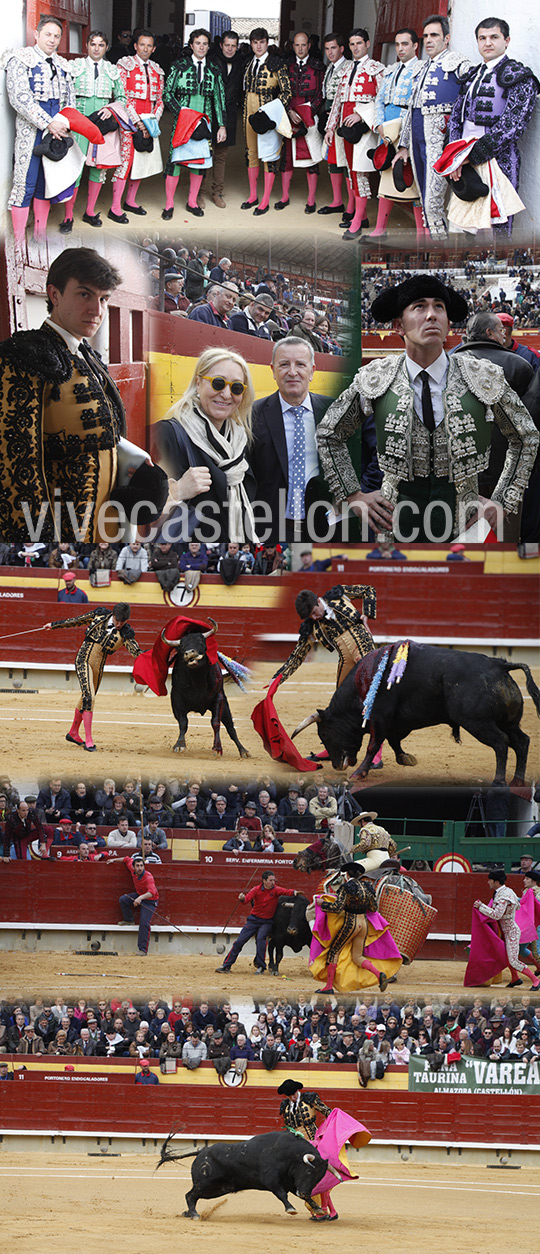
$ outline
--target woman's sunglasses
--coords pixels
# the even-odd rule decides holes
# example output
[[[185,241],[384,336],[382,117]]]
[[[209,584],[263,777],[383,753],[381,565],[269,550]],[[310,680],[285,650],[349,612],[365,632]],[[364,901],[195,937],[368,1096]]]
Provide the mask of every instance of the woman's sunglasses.
[[[233,396],[242,396],[246,387],[245,383],[238,381],[230,381],[221,376],[210,377],[208,376],[201,376],[210,383],[214,391],[219,392],[223,390],[228,385]]]

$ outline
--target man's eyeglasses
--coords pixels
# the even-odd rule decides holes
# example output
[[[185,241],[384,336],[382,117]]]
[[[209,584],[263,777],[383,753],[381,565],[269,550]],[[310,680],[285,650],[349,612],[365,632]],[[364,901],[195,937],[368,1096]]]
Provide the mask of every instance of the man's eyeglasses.
[[[228,385],[233,396],[242,396],[246,388],[246,384],[239,381],[230,381],[221,376],[210,377],[208,376],[201,376],[210,383],[214,391],[219,392],[223,390]]]

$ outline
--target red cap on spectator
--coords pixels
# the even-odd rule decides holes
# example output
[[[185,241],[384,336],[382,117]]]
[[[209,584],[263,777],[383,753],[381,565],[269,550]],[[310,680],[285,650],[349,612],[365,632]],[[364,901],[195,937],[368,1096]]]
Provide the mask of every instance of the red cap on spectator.
[[[513,316],[508,313],[504,312],[499,312],[497,311],[496,315],[504,326],[505,325],[512,327],[514,324],[514,320]]]
[[[76,576],[74,572],[67,570],[62,573],[63,578],[66,582],[75,580]]]

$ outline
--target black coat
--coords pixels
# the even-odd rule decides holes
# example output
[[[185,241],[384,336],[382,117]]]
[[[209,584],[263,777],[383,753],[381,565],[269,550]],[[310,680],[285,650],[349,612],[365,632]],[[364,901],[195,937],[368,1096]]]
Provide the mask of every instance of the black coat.
[[[249,457],[256,481],[256,498],[270,505],[272,513],[272,535],[266,539],[268,543],[276,543],[286,539],[279,524],[279,493],[288,490],[288,458],[285,431],[278,391],[256,402],[253,408],[253,422],[254,440]],[[363,424],[361,433],[362,449],[362,466],[361,485],[363,491],[371,491],[380,486],[382,478],[377,459],[374,420],[370,416]],[[324,535],[324,514],[332,505],[331,493],[321,473],[306,485],[305,500],[306,515],[312,502],[322,502],[321,508],[315,511],[315,525],[318,535]],[[333,398],[310,392],[316,428],[321,421]]]
[[[236,134],[238,110],[243,100],[243,81],[245,66],[244,61],[238,53],[231,59],[226,58],[219,48],[209,54],[209,58],[220,70],[224,81],[225,99],[225,124],[227,132],[226,146],[233,146],[236,142]],[[228,65],[232,66],[229,73]]]
[[[173,419],[165,419],[154,425],[152,457],[165,471],[170,478],[178,479],[191,467],[205,467],[211,472],[211,491],[193,498],[188,503],[188,535],[180,534],[181,511],[179,511],[179,534],[171,537],[174,543],[180,539],[189,540],[196,529],[200,533],[197,538],[209,542],[216,540],[214,527],[219,528],[219,541],[226,542],[228,538],[227,482],[225,474],[207,454],[194,445],[180,423]],[[249,468],[243,481],[248,497],[252,500],[255,494],[255,477]],[[197,506],[203,507],[206,502],[218,507],[218,512],[212,512],[210,506],[205,512],[206,521],[198,521],[195,513]],[[246,450],[246,460],[250,459]]]

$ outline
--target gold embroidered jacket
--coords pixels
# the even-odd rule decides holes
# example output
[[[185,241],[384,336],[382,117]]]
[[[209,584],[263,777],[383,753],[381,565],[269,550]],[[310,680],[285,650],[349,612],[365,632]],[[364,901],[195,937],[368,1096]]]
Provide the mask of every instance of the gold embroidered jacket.
[[[328,651],[333,652],[335,648],[335,641],[346,632],[350,633],[358,647],[360,655],[364,656],[375,648],[371,634],[364,625],[360,613],[351,601],[362,599],[364,612],[368,618],[376,618],[376,591],[371,585],[337,585],[324,594],[323,599],[331,609],[333,617],[326,615],[320,620],[306,619],[301,625],[298,642],[286,661],[276,673],[282,675],[282,682],[291,676],[305,659],[314,643],[321,643]]]
[[[36,527],[43,506],[46,518],[40,533],[30,538],[90,541],[97,537],[96,526],[99,505],[107,498],[116,476],[116,446],[125,429],[125,416],[120,394],[96,353],[87,345],[88,360],[70,351],[62,337],[47,326],[35,331],[18,332],[0,345],[0,453],[3,469],[0,485],[0,534],[10,539],[29,539],[29,524]],[[72,502],[80,534],[75,534],[74,523],[67,511],[67,502]],[[87,510],[85,526],[80,526]]]
[[[124,623],[118,628],[111,621],[111,610],[105,607],[96,607],[79,616],[56,621],[51,623],[51,629],[68,628],[83,625],[87,628],[85,633],[84,644],[98,645],[105,656],[110,656],[124,646],[135,659],[142,651],[136,640],[134,631],[129,623]]]
[[[302,1090],[299,1102],[291,1108],[290,1099],[286,1098],[281,1102],[280,1111],[286,1128],[293,1130],[301,1130],[308,1140],[312,1140],[315,1135],[317,1128],[315,1111],[319,1111],[325,1118],[330,1114],[330,1110],[315,1091]]]

